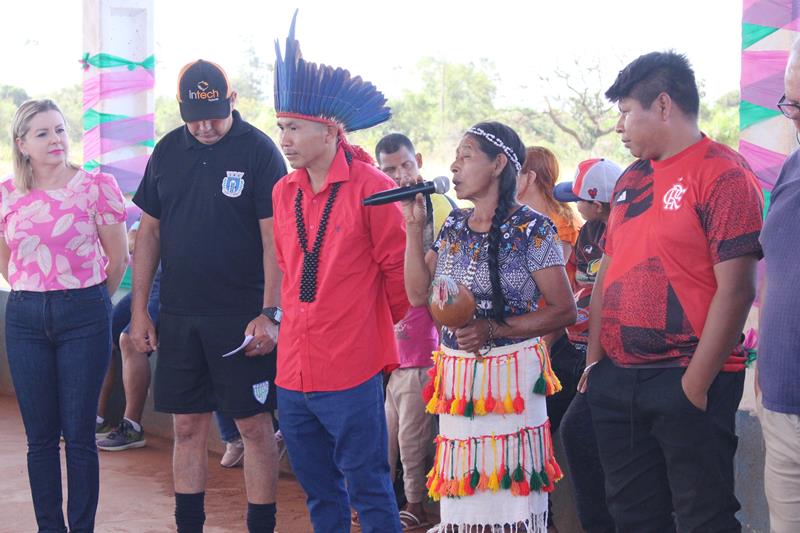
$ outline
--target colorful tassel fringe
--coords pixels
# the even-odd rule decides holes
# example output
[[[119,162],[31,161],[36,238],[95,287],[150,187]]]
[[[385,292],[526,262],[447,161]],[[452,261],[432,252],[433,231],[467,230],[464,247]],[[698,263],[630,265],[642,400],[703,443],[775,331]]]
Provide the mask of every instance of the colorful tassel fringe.
[[[426,411],[431,414],[446,414],[454,416],[465,416],[470,418],[492,414],[520,414],[524,412],[526,392],[520,389],[519,369],[520,365],[520,353],[516,351],[511,353],[479,358],[447,355],[444,351],[438,351],[433,354],[434,365],[429,372],[431,378],[423,391],[423,396],[426,406]],[[553,371],[546,346],[542,341],[532,347],[540,364],[541,372],[533,388],[534,394],[551,395],[561,390],[561,384]]]
[[[439,436],[436,440],[435,464],[429,472],[427,481],[428,495],[436,501],[443,497],[466,497],[482,492],[510,491],[514,496],[526,496],[533,492],[551,492],[563,474],[553,454],[549,420],[540,426],[523,428],[519,432],[505,435],[488,435],[465,439],[449,439]]]

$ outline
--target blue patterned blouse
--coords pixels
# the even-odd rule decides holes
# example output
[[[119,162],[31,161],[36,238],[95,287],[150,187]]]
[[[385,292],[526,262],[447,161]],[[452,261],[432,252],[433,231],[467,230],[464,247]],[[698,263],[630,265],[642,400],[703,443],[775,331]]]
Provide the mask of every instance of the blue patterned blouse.
[[[505,316],[515,316],[535,311],[541,293],[531,274],[538,270],[564,264],[562,249],[555,226],[550,219],[526,206],[522,206],[508,218],[501,228],[502,233],[499,251],[500,278],[506,305]],[[478,233],[469,228],[468,220],[474,209],[454,209],[444,223],[437,239],[430,248],[438,254],[435,276],[447,275],[469,287],[475,296],[477,317],[484,318],[491,316],[492,304],[492,291],[488,265],[488,233]],[[457,348],[455,335],[445,326],[442,332],[442,342],[448,347]],[[465,283],[470,262],[477,249],[478,251],[474,279]],[[494,340],[496,346],[519,342],[519,339],[502,338]]]

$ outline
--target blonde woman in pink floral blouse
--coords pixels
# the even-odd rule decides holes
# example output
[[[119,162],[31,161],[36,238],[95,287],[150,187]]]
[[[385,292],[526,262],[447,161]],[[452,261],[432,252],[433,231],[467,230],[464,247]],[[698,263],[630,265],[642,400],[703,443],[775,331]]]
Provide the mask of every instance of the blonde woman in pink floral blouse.
[[[51,100],[35,100],[22,103],[13,120],[14,177],[0,184],[0,272],[12,286],[6,309],[6,347],[14,386],[27,435],[28,451],[28,472],[39,531],[66,532],[62,508],[59,436],[65,440],[68,487],[67,517],[70,532],[93,532],[99,488],[99,472],[94,430],[98,396],[111,351],[110,296],[118,286],[128,260],[125,227],[124,199],[114,178],[106,173],[89,174],[69,162],[65,120],[59,108]]]

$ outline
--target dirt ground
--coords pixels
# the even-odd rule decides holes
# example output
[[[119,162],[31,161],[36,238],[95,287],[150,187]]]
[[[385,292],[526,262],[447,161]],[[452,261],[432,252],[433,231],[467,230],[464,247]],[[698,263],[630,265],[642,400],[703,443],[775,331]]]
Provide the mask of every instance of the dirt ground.
[[[148,445],[144,448],[122,452],[100,452],[101,478],[100,499],[96,522],[96,532],[101,533],[158,533],[174,531],[174,502],[171,478],[171,441],[147,436]],[[0,533],[22,533],[36,530],[35,521],[27,476],[25,434],[14,398],[0,396],[0,521]],[[209,453],[209,479],[206,494],[206,533],[239,532],[246,531],[245,519],[246,505],[242,468],[226,469],[219,466],[219,455]],[[312,531],[305,505],[305,496],[295,479],[283,473],[279,481],[277,528],[278,533],[308,533]],[[66,472],[62,454],[62,473]]]

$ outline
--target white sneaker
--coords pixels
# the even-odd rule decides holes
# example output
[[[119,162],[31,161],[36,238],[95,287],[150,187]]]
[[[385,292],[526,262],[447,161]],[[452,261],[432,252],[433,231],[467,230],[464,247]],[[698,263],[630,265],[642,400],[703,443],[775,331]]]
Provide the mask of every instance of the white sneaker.
[[[243,462],[244,454],[244,445],[241,438],[237,438],[236,440],[226,443],[226,450],[220,462],[221,466],[228,468],[239,466]]]

